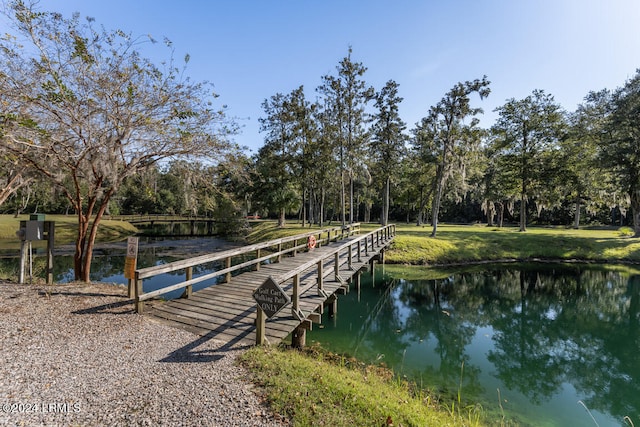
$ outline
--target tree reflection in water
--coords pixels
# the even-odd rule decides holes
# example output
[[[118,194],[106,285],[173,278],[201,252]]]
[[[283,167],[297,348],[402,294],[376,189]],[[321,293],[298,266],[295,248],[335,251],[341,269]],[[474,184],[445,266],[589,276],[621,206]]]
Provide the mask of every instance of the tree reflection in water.
[[[333,350],[352,354],[367,361],[379,360],[382,353],[386,364],[424,385],[454,397],[459,389],[466,398],[485,400],[496,407],[496,388],[502,388],[503,395],[518,391],[530,405],[528,417],[545,416],[540,410],[563,399],[571,406],[566,410],[582,416],[587,414],[576,403],[580,399],[591,412],[600,413],[599,425],[624,425],[623,418],[627,415],[636,425],[640,425],[640,276],[621,273],[603,266],[523,264],[493,266],[480,270],[452,272],[441,279],[421,280],[403,280],[398,273],[392,289],[385,292],[380,285],[373,289],[364,282],[361,293],[356,297],[350,294],[340,299],[341,307],[334,325],[311,333],[311,339],[324,343]],[[348,333],[340,331],[348,323]]]

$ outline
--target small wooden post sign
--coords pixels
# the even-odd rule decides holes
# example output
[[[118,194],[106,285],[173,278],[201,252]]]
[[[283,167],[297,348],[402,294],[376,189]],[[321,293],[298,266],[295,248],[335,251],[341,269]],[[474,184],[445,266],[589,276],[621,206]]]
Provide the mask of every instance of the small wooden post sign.
[[[288,304],[290,303],[290,298],[272,277],[269,277],[263,284],[254,291],[253,296],[258,305],[264,312],[267,318],[271,318],[281,310]]]
[[[138,237],[128,237],[127,242],[127,252],[125,260],[124,272],[124,276],[128,281],[128,289],[129,297],[133,297],[134,292],[133,287],[133,282],[135,277],[135,273],[137,261],[138,245]]]

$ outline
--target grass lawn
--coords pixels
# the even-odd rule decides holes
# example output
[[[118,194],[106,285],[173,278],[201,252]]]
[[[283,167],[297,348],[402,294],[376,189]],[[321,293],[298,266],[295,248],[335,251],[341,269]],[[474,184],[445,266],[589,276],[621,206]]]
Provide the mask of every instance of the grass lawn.
[[[269,400],[274,411],[293,420],[293,426],[364,426],[481,426],[482,409],[476,406],[460,407],[455,403],[449,406],[439,403],[436,397],[416,389],[409,384],[394,377],[389,370],[373,366],[367,366],[355,360],[312,349],[302,352],[271,347],[254,347],[242,356],[242,363],[254,373],[254,380],[267,390]]]
[[[386,254],[385,262],[412,265],[437,265],[507,260],[575,260],[595,262],[640,262],[640,239],[631,238],[630,228],[576,229],[562,227],[529,227],[527,232],[519,232],[517,227],[488,227],[484,225],[459,225],[439,224],[436,238],[429,237],[432,230],[430,226],[416,226],[412,224],[397,224],[397,235],[392,247]],[[284,229],[277,228],[274,221],[263,221],[253,226],[253,231],[248,238],[250,242],[262,241],[302,233],[319,227],[301,227],[299,223],[289,222]],[[377,229],[379,224],[361,224],[362,233]]]
[[[78,221],[77,217],[72,215],[45,215],[45,221],[55,221],[55,244],[57,245],[74,243],[76,237]],[[126,221],[112,220],[101,220],[98,230],[97,241],[102,242],[120,240],[137,232],[136,228]],[[22,215],[16,218],[14,215],[0,215],[0,247],[5,248],[19,247],[20,242],[15,233],[19,228],[21,220],[29,220],[29,215]]]

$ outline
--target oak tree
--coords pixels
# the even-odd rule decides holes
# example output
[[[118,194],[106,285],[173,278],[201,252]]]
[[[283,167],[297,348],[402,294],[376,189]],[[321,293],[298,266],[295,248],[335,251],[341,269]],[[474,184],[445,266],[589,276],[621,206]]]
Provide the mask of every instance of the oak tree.
[[[133,36],[120,30],[112,31],[94,27],[93,19],[81,20],[78,13],[67,19],[60,14],[36,10],[34,5],[18,0],[8,3],[6,12],[16,33],[2,37],[0,43],[3,97],[10,99],[10,105],[19,105],[19,112],[29,117],[38,129],[37,138],[17,138],[7,149],[59,188],[72,205],[78,219],[78,231],[75,243],[74,267],[76,280],[89,281],[93,248],[99,223],[110,201],[125,179],[165,159],[183,156],[198,156],[202,158],[220,158],[230,147],[227,137],[235,128],[222,109],[214,107],[215,95],[207,82],[194,83],[175,65],[171,53],[167,62],[157,65],[142,56],[138,49],[144,42],[153,40]],[[171,41],[165,40],[168,50],[172,53]]]
[[[526,231],[527,217],[527,201],[535,194],[536,186],[545,184],[541,179],[543,171],[545,151],[558,142],[563,124],[563,113],[560,106],[555,103],[553,96],[541,90],[534,90],[532,94],[521,100],[510,99],[502,106],[496,109],[499,116],[492,129],[497,141],[497,149],[502,153],[502,165],[515,173],[519,180],[520,203],[520,231]]]

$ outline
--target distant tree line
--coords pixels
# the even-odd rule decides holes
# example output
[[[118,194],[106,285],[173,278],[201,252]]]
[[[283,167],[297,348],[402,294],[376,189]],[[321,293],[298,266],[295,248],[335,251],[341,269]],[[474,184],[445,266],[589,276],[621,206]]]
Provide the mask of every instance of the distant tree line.
[[[5,3],[4,12],[13,28],[0,39],[0,212],[70,213],[78,217],[75,265],[77,278],[88,280],[91,251],[100,219],[106,214],[163,213],[210,216],[231,221],[239,227],[247,216],[274,217],[282,225],[291,219],[307,224],[404,221],[422,225],[429,220],[435,237],[439,221],[485,222],[494,227],[515,221],[524,232],[529,224],[633,224],[637,237],[640,233],[640,72],[619,88],[588,93],[576,111],[566,112],[549,93],[537,89],[523,99],[509,99],[497,109],[498,119],[489,130],[479,126],[482,99],[490,95],[490,81],[485,77],[455,84],[410,130],[400,116],[399,84],[390,79],[378,90],[365,82],[366,66],[353,60],[351,47],[332,74],[323,75],[311,101],[303,85],[265,99],[260,124],[265,143],[251,158],[230,141],[238,127],[218,104],[209,84],[190,81],[185,75],[186,55],[183,67],[175,66],[171,41],[163,40],[170,53],[169,60],[158,65],[142,57],[136,49],[141,43],[158,43],[117,30],[109,32],[94,25],[93,20],[39,11],[34,5],[17,0]]]

